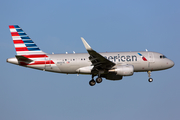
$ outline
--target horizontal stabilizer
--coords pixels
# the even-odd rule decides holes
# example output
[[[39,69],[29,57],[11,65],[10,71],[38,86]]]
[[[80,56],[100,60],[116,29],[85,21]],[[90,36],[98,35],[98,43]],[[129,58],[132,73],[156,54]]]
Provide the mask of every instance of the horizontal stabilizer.
[[[17,60],[20,62],[25,62],[29,63],[33,61],[33,60],[30,59],[21,55],[16,55]]]

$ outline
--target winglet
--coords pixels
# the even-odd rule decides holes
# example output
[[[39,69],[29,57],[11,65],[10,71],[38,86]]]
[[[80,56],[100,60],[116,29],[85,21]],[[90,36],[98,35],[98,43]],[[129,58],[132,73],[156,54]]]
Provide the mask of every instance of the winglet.
[[[89,45],[82,36],[81,39],[87,51],[88,50],[92,50],[92,49]]]

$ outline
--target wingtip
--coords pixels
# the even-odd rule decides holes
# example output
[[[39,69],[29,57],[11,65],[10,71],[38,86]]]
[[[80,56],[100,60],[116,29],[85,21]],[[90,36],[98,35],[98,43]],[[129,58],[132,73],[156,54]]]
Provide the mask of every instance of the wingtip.
[[[92,49],[88,43],[87,43],[83,37],[81,37],[81,39],[87,51],[88,50],[92,50]]]

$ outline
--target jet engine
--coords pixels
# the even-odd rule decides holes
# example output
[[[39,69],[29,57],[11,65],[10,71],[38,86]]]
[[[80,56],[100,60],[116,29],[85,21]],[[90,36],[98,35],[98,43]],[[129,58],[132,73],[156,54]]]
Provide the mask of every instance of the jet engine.
[[[114,72],[109,72],[109,73],[103,76],[104,77],[109,80],[115,80],[113,81],[118,80],[120,80],[124,77],[120,75],[118,75]]]
[[[76,72],[84,74],[91,74],[91,70],[93,69],[93,66],[85,66],[87,67],[82,67],[76,70]]]
[[[115,75],[125,76],[129,76],[133,75],[134,71],[134,66],[132,65],[118,65],[120,66],[116,66],[115,69],[109,70],[109,72],[114,72],[117,74]]]

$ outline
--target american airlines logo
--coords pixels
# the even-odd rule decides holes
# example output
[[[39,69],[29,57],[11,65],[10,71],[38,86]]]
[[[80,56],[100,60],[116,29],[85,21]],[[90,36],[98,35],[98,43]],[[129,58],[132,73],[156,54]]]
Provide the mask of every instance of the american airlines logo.
[[[140,53],[138,53],[141,57],[143,60],[143,61],[147,61],[147,59]]]

